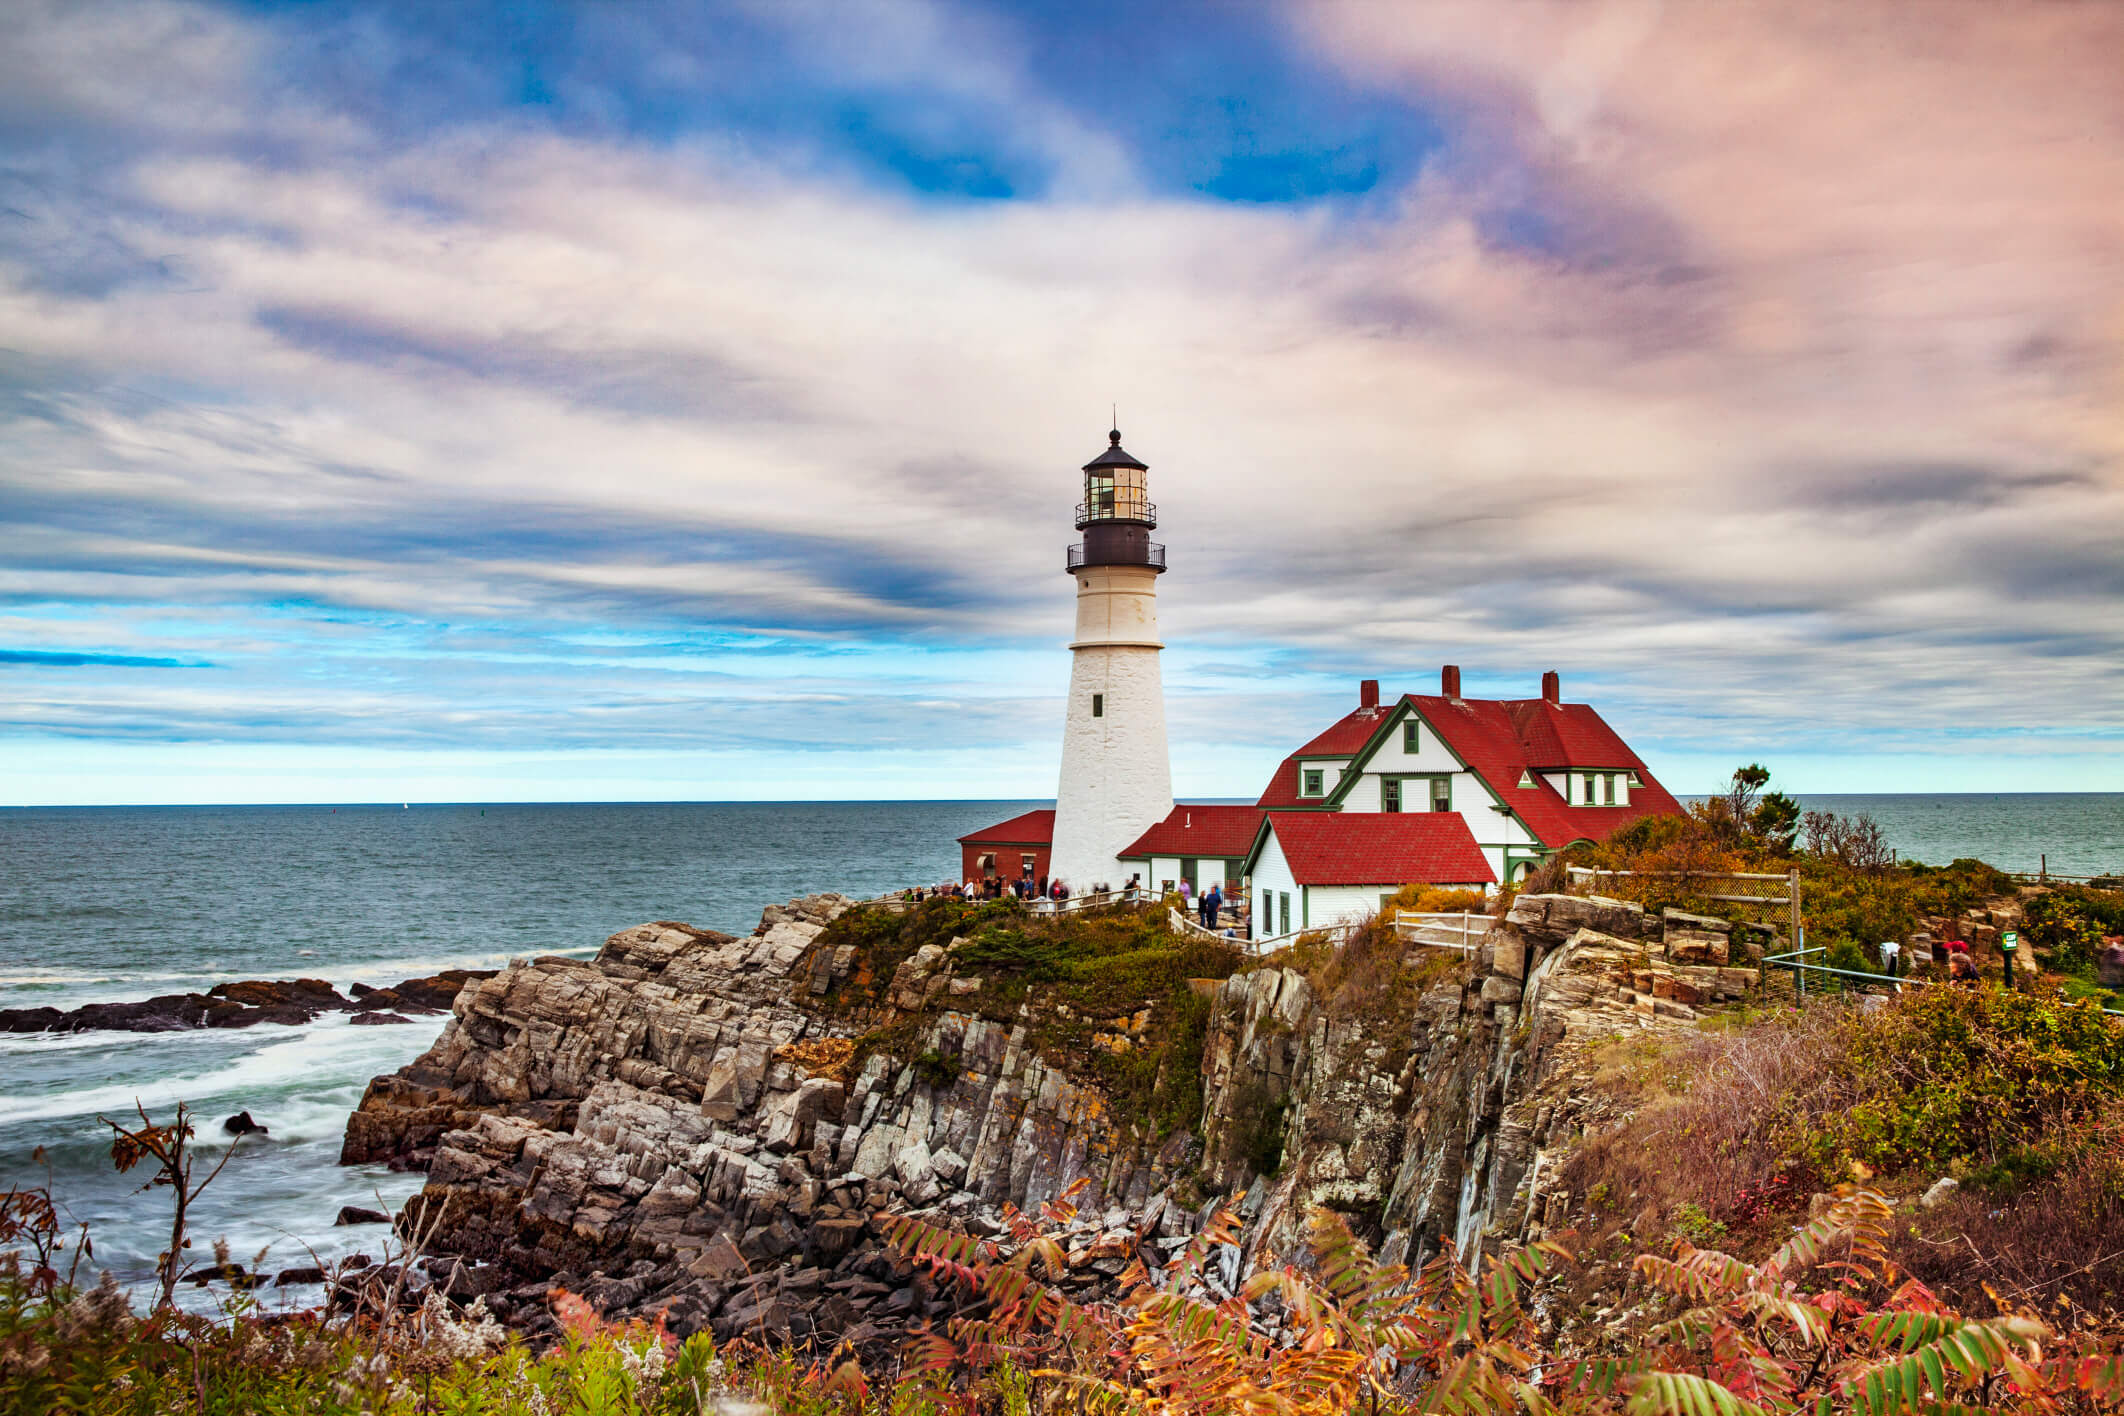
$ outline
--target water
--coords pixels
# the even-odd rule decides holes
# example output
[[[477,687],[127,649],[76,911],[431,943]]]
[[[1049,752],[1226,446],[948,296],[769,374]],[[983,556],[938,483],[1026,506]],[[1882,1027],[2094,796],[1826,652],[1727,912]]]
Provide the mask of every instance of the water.
[[[955,876],[960,859],[954,837],[1036,803],[534,805],[48,809],[0,811],[0,1007],[61,1006],[196,990],[237,978],[323,977],[345,991],[353,981],[386,984],[453,966],[490,968],[531,953],[592,953],[611,932],[650,919],[673,919],[744,934],[756,925],[762,905],[825,888],[861,895]],[[96,1264],[141,1285],[167,1235],[167,1192],[138,1193],[144,1174],[115,1175],[99,1114],[125,1120],[138,1099],[159,1121],[182,1099],[198,1110],[202,1173],[221,1157],[221,1119],[247,1108],[272,1134],[247,1139],[193,1213],[198,1252],[223,1235],[241,1263],[268,1247],[268,1270],[361,1252],[380,1255],[381,1227],[331,1227],[341,1204],[394,1208],[419,1187],[420,1176],[335,1164],[346,1117],[372,1076],[398,1068],[431,1044],[444,1019],[423,1017],[410,1026],[357,1027],[330,1013],[301,1028],[0,1037],[0,1187],[45,1181],[30,1153],[43,1145],[57,1198],[92,1227]],[[316,1288],[267,1291],[268,1302],[315,1302]]]
[[[0,1008],[138,998],[242,978],[322,977],[337,985],[387,983],[453,966],[496,967],[511,957],[548,952],[588,954],[616,929],[659,918],[748,933],[764,904],[825,888],[861,895],[956,874],[956,835],[1038,804],[1000,801],[935,803],[552,805],[35,809],[0,811]],[[181,1033],[0,1037],[0,1186],[45,1180],[30,1152],[44,1145],[58,1198],[94,1227],[97,1265],[143,1283],[167,1230],[167,1196],[111,1172],[100,1114],[123,1118],[138,1098],[160,1119],[182,1098],[199,1111],[204,1165],[219,1157],[221,1118],[248,1108],[272,1137],[246,1141],[194,1213],[201,1248],[223,1235],[243,1263],[267,1245],[269,1270],[360,1251],[378,1254],[383,1230],[330,1226],[342,1203],[394,1207],[418,1187],[421,1177],[335,1164],[345,1119],[369,1079],[409,1061],[434,1039],[441,1018],[400,1027],[352,1027],[341,1014],[303,1026]],[[2081,874],[2124,869],[2124,794],[1806,797],[1805,806],[1875,816],[1902,853],[1938,864],[1965,854],[2028,870],[2047,852],[2052,870]],[[268,1301],[314,1302],[316,1290],[287,1289]]]
[[[1809,795],[1798,798],[1802,807],[1853,816],[1870,815],[1883,826],[1890,842],[1902,856],[1937,865],[1970,856],[2009,871],[2037,871],[2046,855],[2048,870],[2071,875],[2124,874],[2124,793],[2032,793],[2026,794],[1856,795]]]

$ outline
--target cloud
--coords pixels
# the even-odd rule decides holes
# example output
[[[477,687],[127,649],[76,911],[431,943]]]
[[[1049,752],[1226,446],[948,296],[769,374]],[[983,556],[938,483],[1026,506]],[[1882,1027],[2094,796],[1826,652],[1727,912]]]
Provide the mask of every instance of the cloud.
[[[67,651],[37,651],[0,649],[0,665],[28,665],[40,667],[142,667],[159,668],[214,667],[210,664],[173,659],[119,654]]]
[[[50,671],[7,716],[19,733],[591,748],[707,744],[772,754],[853,741],[883,755],[941,741],[1050,755],[1071,589],[1059,567],[1077,475],[1118,397],[1129,446],[1148,460],[1174,568],[1161,589],[1177,733],[1274,756],[1366,675],[1423,686],[1447,660],[1501,692],[1559,666],[1651,754],[1768,741],[1815,754],[1913,750],[1971,729],[2114,754],[2124,683],[2124,574],[2109,529],[2124,523],[2124,132],[2108,67],[2124,20],[2106,7],[1929,6],[1923,25],[1894,5],[1527,5],[1252,9],[1205,30],[1183,14],[1116,39],[1109,17],[934,5],[579,8],[512,29],[505,7],[257,13],[182,3],[31,8],[0,71],[0,499],[0,632],[32,653],[214,662],[217,676],[92,676],[56,659],[17,662],[10,686]],[[789,690],[750,691],[767,662]]]

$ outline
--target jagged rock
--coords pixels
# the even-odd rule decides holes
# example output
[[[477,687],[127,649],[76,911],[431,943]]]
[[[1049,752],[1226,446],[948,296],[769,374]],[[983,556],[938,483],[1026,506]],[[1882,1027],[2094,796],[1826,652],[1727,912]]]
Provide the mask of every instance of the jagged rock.
[[[268,1128],[254,1120],[247,1109],[224,1119],[222,1130],[227,1134],[234,1136],[253,1134],[265,1135],[269,1133]]]
[[[412,1023],[412,1019],[396,1012],[363,1012],[354,1015],[349,1021],[351,1025],[362,1025],[366,1026],[408,1024]]]
[[[1959,1190],[1959,1182],[1952,1177],[1942,1177],[1936,1180],[1924,1193],[1920,1200],[1921,1206],[1926,1209],[1938,1208],[1953,1199]]]
[[[1115,1115],[1109,1099],[1038,1048],[1031,1025],[958,1012],[953,945],[925,944],[875,980],[850,945],[819,946],[822,929],[848,902],[822,895],[773,906],[745,939],[661,921],[614,934],[594,960],[537,957],[462,987],[435,1046],[397,1075],[376,1079],[349,1125],[346,1155],[429,1169],[406,1223],[434,1225],[433,1250],[467,1260],[512,1321],[548,1320],[542,1284],[565,1283],[612,1317],[664,1312],[672,1330],[775,1337],[854,1333],[890,1346],[914,1316],[938,1316],[945,1301],[883,1245],[877,1214],[933,1206],[974,1234],[1002,1234],[1002,1205],[1031,1213],[1081,1180],[1079,1222],[1067,1241],[1077,1293],[1110,1281],[1142,1243],[1173,1252],[1223,1203],[1239,1205],[1247,1238],[1214,1265],[1215,1284],[1234,1292],[1262,1254],[1295,1251],[1309,1205],[1375,1218],[1365,1236],[1394,1261],[1422,1262],[1447,1238],[1475,1257],[1490,1234],[1521,1236],[1558,1213],[1540,1178],[1557,1174],[1570,1139],[1601,1114],[1567,1084],[1574,1050],[1625,1029],[1687,1027],[1687,1014],[1750,987],[1755,971],[1675,959],[1664,943],[1670,923],[1614,901],[1523,895],[1471,960],[1391,1010],[1320,1001],[1302,973],[1269,966],[1208,983],[1200,1128],[1158,1135]],[[848,1038],[888,1022],[893,1040],[852,1074],[805,1075],[825,1057],[848,1058]],[[1083,1019],[1084,1028],[1139,1047],[1156,1043],[1142,1011]],[[880,1013],[855,1019],[829,1005],[839,981],[859,978]],[[946,1086],[911,1062],[927,1053],[953,1060]],[[1183,1180],[1200,1192],[1187,1208],[1169,1198]]]
[[[321,1267],[309,1266],[285,1269],[278,1272],[273,1281],[273,1286],[280,1287],[299,1285],[321,1284],[326,1281],[326,1273]]]
[[[350,1205],[341,1207],[334,1222],[336,1226],[346,1226],[370,1224],[389,1224],[390,1215],[384,1211]]]

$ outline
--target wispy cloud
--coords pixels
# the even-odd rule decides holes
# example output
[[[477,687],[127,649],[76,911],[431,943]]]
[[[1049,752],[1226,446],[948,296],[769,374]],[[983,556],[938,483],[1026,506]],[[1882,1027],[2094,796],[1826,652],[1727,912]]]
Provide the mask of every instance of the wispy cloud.
[[[1125,25],[1100,9],[933,4],[672,6],[235,8],[145,0],[19,8],[0,78],[0,631],[11,643],[6,731],[82,741],[356,743],[442,749],[867,750],[881,764],[942,743],[1051,760],[1070,590],[1058,567],[1076,475],[1115,397],[1166,516],[1168,673],[1190,790],[1238,794],[1362,674],[1421,687],[1448,660],[1498,692],[1558,666],[1655,757],[1773,749],[1863,764],[1982,749],[2087,786],[2123,784],[2124,430],[2124,100],[2110,70],[2124,16],[2101,6],[1638,4],[1208,7]],[[938,791],[983,793],[977,756]]]

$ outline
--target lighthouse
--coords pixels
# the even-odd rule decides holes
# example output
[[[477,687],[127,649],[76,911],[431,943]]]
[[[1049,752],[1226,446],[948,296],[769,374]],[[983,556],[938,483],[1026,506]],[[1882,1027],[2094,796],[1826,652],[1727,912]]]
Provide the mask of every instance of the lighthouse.
[[[1076,508],[1075,524],[1084,540],[1068,549],[1066,566],[1077,586],[1075,630],[1049,872],[1079,894],[1097,884],[1123,885],[1127,875],[1117,856],[1148,828],[1173,809],[1156,610],[1157,577],[1165,571],[1165,547],[1149,538],[1156,525],[1156,506],[1148,499],[1147,466],[1121,447],[1121,432],[1114,429],[1105,450],[1082,468],[1084,500]]]

